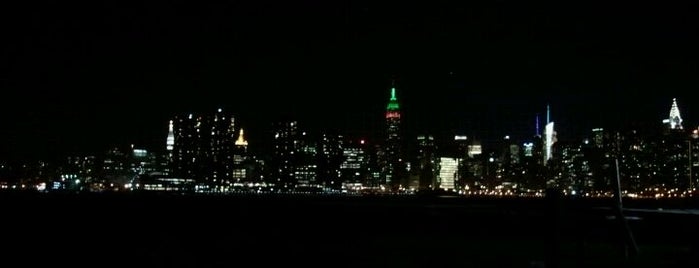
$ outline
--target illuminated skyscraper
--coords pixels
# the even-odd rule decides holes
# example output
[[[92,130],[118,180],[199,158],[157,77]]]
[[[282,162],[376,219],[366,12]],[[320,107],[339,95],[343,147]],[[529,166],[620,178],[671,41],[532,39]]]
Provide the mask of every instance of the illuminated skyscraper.
[[[691,161],[691,149],[692,137],[687,135],[683,129],[682,120],[676,99],[674,97],[668,118],[662,121],[667,124],[667,130],[662,137],[662,145],[660,148],[660,153],[663,158],[662,163],[658,172],[661,176],[654,176],[657,178],[662,178],[662,182],[665,187],[676,187],[682,189],[686,189],[693,185],[690,172],[692,166]]]
[[[552,156],[552,148],[554,141],[555,143],[554,134],[554,122],[550,122],[546,125],[545,129],[543,154],[544,158],[543,161],[543,165],[546,166],[549,159],[550,160]]]
[[[385,115],[386,123],[386,140],[385,144],[386,158],[386,165],[383,170],[385,175],[385,183],[393,187],[395,187],[399,185],[402,173],[400,170],[402,166],[401,133],[400,134],[401,114],[399,104],[396,95],[396,89],[394,85],[391,89],[391,96],[388,103]]]
[[[361,140],[357,142],[350,140],[344,144],[342,148],[343,152],[342,158],[343,160],[340,166],[341,181],[344,183],[361,183],[365,185],[369,184],[367,180],[368,176],[368,162],[367,145],[365,141]]]
[[[248,178],[248,166],[245,165],[246,160],[248,160],[247,149],[248,143],[244,136],[244,130],[241,128],[239,131],[239,135],[235,143],[235,148],[233,156],[233,163],[232,178],[234,182],[240,182]]]
[[[441,157],[439,161],[439,188],[447,190],[453,190],[455,187],[455,183],[457,176],[459,159],[457,158],[445,157]]]
[[[550,116],[550,107],[548,104],[547,107],[546,117],[547,123],[544,131],[543,154],[543,165],[546,166],[548,161],[552,156],[552,149],[553,145],[556,141],[554,127],[554,122],[551,121]]]
[[[175,142],[174,129],[173,124],[173,120],[170,120],[169,123],[169,129],[167,138],[166,143],[166,148],[169,154],[171,155],[174,147]]]
[[[676,100],[676,98],[673,98],[673,102],[670,110],[669,117],[668,119],[663,120],[663,124],[664,123],[668,124],[670,130],[671,129],[683,129],[682,123],[683,121],[681,117],[679,109]]]
[[[173,155],[174,146],[175,144],[174,125],[173,120],[169,120],[169,127],[168,134],[166,142],[166,148],[165,161],[162,161],[161,163],[163,171],[167,174],[171,174],[170,173],[172,167]]]

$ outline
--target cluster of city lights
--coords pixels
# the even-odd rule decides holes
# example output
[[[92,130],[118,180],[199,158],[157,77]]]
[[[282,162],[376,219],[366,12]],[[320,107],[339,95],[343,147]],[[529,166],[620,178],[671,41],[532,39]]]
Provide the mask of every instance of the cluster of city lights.
[[[392,191],[383,186],[377,187],[369,187],[356,183],[344,185],[341,189],[333,189],[316,186],[301,188],[275,187],[271,184],[263,183],[235,183],[230,186],[223,187],[219,186],[214,187],[203,185],[195,185],[193,192],[203,194],[281,194],[302,195],[321,194],[358,196],[367,195],[415,195],[420,193],[419,189],[400,187],[397,191]],[[541,189],[536,190],[530,189],[506,189],[502,186],[491,189],[470,189],[454,190],[444,189],[444,193],[468,197],[516,197],[541,198],[546,196],[545,190]],[[149,191],[182,192],[186,191],[181,187],[164,184],[136,184],[128,183],[123,185],[96,183],[83,186],[93,192],[103,192],[107,191],[128,192],[143,190]],[[638,192],[622,191],[622,197],[636,199],[656,199],[683,198],[696,196],[697,188],[684,190],[677,188],[666,189],[662,188],[646,188]],[[55,185],[49,185],[45,182],[34,184],[10,184],[3,181],[0,185],[0,190],[32,190],[40,192],[49,192],[65,190]],[[573,190],[562,190],[561,192],[564,196],[592,198],[614,198],[614,191],[589,191],[585,192]]]

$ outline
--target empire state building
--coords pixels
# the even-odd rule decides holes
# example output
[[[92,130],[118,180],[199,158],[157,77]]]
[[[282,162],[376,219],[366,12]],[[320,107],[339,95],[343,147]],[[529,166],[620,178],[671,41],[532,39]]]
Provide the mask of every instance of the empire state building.
[[[386,184],[393,186],[397,186],[400,181],[400,169],[402,161],[401,156],[401,137],[400,132],[401,114],[399,104],[397,99],[395,85],[391,89],[391,96],[387,105],[385,116],[386,122],[386,138],[385,145],[386,159],[385,174]]]

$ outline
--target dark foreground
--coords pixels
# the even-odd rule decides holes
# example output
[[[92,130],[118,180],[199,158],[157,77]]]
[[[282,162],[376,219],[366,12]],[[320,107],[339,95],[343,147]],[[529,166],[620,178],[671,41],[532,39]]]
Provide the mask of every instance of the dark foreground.
[[[44,266],[49,267],[261,267],[273,266],[296,267],[544,267],[699,267],[699,215],[668,210],[672,207],[694,206],[690,203],[664,203],[659,201],[625,202],[626,206],[650,209],[625,213],[632,218],[628,221],[640,250],[638,255],[626,254],[620,239],[622,233],[616,221],[608,219],[613,213],[605,208],[611,202],[600,200],[491,199],[442,198],[436,197],[283,197],[279,196],[215,197],[120,195],[33,195],[0,193],[2,245],[0,253],[0,267]],[[656,207],[666,208],[660,213]]]

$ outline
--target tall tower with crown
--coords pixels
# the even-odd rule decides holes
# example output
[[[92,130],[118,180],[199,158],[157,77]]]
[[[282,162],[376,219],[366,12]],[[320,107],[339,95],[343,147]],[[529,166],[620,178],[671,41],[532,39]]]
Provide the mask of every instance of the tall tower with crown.
[[[235,146],[240,147],[244,149],[244,151],[247,151],[248,142],[244,137],[244,130],[241,128],[239,132],[239,134],[238,138],[235,142]]]
[[[401,145],[401,134],[400,130],[401,120],[401,113],[399,104],[396,96],[395,79],[392,83],[390,99],[387,105],[385,116],[386,124],[386,138],[385,142],[386,160],[386,179],[385,183],[392,186],[398,185],[400,181],[400,173],[396,171],[401,167],[401,161],[402,163],[401,154],[402,150]]]
[[[674,130],[682,130],[683,128],[682,123],[683,121],[681,117],[679,109],[677,103],[676,98],[673,98],[673,100],[668,119],[663,120],[663,124],[664,123],[668,124],[669,129]]]

